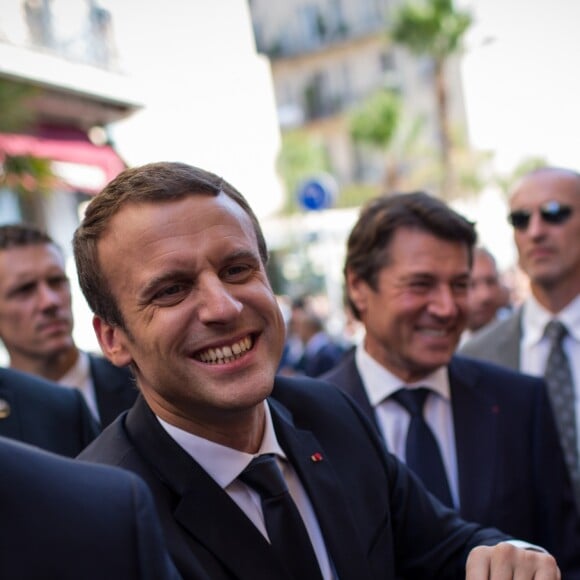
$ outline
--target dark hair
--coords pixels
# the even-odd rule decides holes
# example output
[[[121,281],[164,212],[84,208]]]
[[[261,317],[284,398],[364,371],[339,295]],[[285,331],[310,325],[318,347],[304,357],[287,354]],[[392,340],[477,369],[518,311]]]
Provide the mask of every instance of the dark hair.
[[[89,204],[84,218],[74,234],[73,248],[80,286],[90,307],[95,314],[110,324],[124,327],[124,321],[98,258],[97,244],[107,229],[113,216],[119,212],[121,208],[130,203],[151,202],[162,202],[181,199],[187,196],[204,194],[216,196],[222,192],[236,202],[249,217],[253,225],[261,259],[265,265],[268,259],[266,243],[257,218],[245,198],[235,188],[213,173],[183,163],[171,162],[159,162],[125,170],[107,185]]]
[[[473,248],[477,238],[474,225],[442,201],[423,192],[393,194],[383,195],[373,199],[364,206],[355,225],[350,234],[347,244],[347,254],[344,269],[345,277],[348,270],[367,283],[372,289],[376,290],[379,271],[390,263],[388,249],[395,232],[401,228],[409,228],[426,232],[444,240],[465,244],[468,249],[470,267],[472,262]],[[360,312],[347,296],[349,305],[358,319]]]
[[[6,250],[11,248],[38,245],[50,244],[57,246],[57,245],[46,232],[31,224],[21,223],[15,224],[6,224],[0,226],[0,250]]]

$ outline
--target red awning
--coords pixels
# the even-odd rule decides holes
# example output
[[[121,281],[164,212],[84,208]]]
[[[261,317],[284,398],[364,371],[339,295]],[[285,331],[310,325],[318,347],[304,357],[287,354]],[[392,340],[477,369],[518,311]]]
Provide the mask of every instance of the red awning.
[[[92,143],[84,132],[73,128],[44,127],[39,129],[36,134],[0,134],[0,155],[7,154],[12,156],[29,155],[67,164],[74,164],[96,169],[99,176],[89,185],[79,185],[75,183],[69,183],[75,179],[67,179],[68,172],[62,178],[75,188],[92,192],[98,191],[123,170],[127,166],[113,148],[107,145],[99,146]]]

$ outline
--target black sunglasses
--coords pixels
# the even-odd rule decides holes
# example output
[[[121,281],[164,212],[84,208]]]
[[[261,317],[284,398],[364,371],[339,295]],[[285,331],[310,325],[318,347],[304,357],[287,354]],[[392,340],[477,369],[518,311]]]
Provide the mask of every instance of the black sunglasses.
[[[541,219],[546,223],[554,225],[562,224],[569,219],[573,211],[571,206],[564,205],[556,201],[551,201],[540,206],[539,211]],[[533,212],[529,210],[521,210],[512,211],[508,216],[508,221],[514,228],[522,231],[527,229]]]

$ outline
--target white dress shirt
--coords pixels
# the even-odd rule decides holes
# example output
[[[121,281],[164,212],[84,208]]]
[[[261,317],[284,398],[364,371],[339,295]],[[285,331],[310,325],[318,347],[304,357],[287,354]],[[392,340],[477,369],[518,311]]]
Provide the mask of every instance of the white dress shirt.
[[[158,417],[158,421],[167,432],[214,480],[240,508],[258,529],[265,538],[269,540],[265,526],[260,497],[256,491],[237,479],[254,457],[264,454],[274,454],[281,469],[291,495],[301,515],[313,546],[324,580],[330,580],[334,577],[322,534],[310,500],[295,471],[287,459],[277,440],[268,405],[264,402],[266,417],[265,431],[259,451],[254,455],[233,449],[194,435],[169,424]]]
[[[96,421],[100,424],[100,418],[98,410],[94,384],[90,370],[90,362],[88,354],[79,350],[79,356],[74,366],[62,377],[57,381],[58,385],[76,388],[81,392],[90,411]]]
[[[399,404],[388,397],[405,386],[409,388],[427,387],[433,391],[427,398],[424,409],[424,418],[431,429],[440,448],[454,506],[459,507],[457,460],[447,367],[442,367],[424,379],[416,383],[405,385],[400,379],[390,372],[367,353],[363,345],[358,344],[355,355],[355,361],[370,402],[374,409],[377,420],[389,451],[405,463],[405,443],[411,415]]]
[[[550,320],[555,319],[563,323],[568,329],[568,334],[563,341],[563,348],[568,358],[573,378],[576,396],[575,401],[575,412],[578,424],[580,427],[580,294],[575,299],[556,315],[554,315],[541,306],[533,296],[528,297],[523,306],[522,315],[522,336],[520,346],[520,370],[525,373],[543,377],[550,348],[549,340],[543,336],[546,325]],[[578,447],[580,453],[580,429],[578,429]]]

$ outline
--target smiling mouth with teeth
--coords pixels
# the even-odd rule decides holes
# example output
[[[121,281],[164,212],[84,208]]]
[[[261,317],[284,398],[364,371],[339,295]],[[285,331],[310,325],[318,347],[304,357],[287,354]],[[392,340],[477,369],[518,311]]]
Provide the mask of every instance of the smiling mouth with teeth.
[[[242,357],[244,353],[250,350],[253,346],[253,340],[251,336],[247,336],[239,341],[230,345],[220,347],[210,348],[204,351],[199,352],[194,355],[195,359],[208,364],[224,364],[232,362]]]

